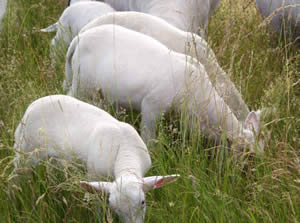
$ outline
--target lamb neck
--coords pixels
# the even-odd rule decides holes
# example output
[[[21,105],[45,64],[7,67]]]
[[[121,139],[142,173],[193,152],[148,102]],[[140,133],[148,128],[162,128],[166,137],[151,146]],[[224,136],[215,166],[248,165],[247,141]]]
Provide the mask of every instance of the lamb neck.
[[[216,140],[219,140],[222,133],[225,132],[229,140],[233,140],[239,137],[242,129],[240,123],[229,107],[224,101],[218,94],[208,78],[203,75],[196,80],[192,80],[189,89],[187,90],[188,96],[186,96],[187,102],[186,100],[187,115],[193,119],[195,118],[198,125],[200,125],[201,130]]]
[[[139,156],[140,155],[136,153],[135,149],[132,149],[127,146],[121,146],[119,150],[117,155],[115,164],[114,173],[116,179],[122,176],[127,175],[133,175],[137,177],[138,178],[142,178],[147,170],[149,169],[151,165],[151,161],[149,162],[147,166],[147,160],[143,161],[143,158]]]

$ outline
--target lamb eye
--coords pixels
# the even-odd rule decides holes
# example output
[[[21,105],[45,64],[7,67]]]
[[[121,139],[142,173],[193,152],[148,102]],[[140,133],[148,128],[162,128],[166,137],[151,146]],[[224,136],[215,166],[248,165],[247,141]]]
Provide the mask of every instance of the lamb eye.
[[[145,204],[145,200],[142,200],[141,203],[143,206]]]

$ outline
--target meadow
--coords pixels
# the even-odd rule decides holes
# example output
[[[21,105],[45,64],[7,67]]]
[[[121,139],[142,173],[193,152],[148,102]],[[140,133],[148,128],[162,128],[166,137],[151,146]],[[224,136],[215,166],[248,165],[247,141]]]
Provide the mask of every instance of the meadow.
[[[220,63],[239,89],[249,107],[254,110],[264,107],[273,111],[265,115],[262,121],[266,132],[265,145],[265,153],[259,157],[247,154],[241,159],[236,159],[225,143],[217,147],[194,128],[194,134],[189,134],[180,116],[162,119],[158,126],[158,137],[151,151],[153,166],[146,176],[178,173],[182,176],[177,182],[147,193],[147,210],[145,222],[284,222],[300,222],[300,55],[299,46],[283,36],[279,37],[270,32],[264,20],[258,14],[255,8],[255,0],[222,0],[222,4],[210,21],[208,35],[209,41]],[[24,175],[19,183],[14,183],[12,174],[14,154],[13,149],[14,139],[14,131],[29,104],[40,97],[53,94],[64,94],[62,83],[64,76],[64,63],[63,59],[53,67],[49,55],[49,44],[53,34],[42,33],[38,30],[54,23],[67,5],[67,1],[59,0],[17,0],[8,2],[8,9],[0,36],[0,217],[0,222],[115,222],[119,222],[118,217],[109,209],[106,196],[95,195],[85,200],[85,192],[76,182],[87,179],[84,166],[77,162],[68,162],[65,166],[57,165],[57,161],[51,159],[34,168],[32,175]],[[138,128],[140,119],[139,115],[133,112],[126,111],[116,114],[112,108],[107,109],[119,119],[128,122]]]

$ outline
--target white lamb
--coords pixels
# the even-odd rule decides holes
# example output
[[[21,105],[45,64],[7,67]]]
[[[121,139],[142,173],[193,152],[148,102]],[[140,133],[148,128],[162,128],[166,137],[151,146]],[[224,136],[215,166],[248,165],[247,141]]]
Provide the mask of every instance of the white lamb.
[[[72,40],[79,32],[84,26],[94,19],[100,16],[114,11],[109,5],[102,2],[90,1],[82,1],[84,2],[79,2],[68,7],[64,11],[57,22],[44,29],[41,29],[42,32],[52,32],[56,31],[56,36],[51,40],[52,50],[60,51],[64,52],[64,49],[69,46],[69,45]],[[55,55],[53,51],[52,54]]]
[[[238,121],[236,117],[213,87],[204,67],[188,56],[171,51],[157,40],[143,34],[115,25],[105,25],[88,30],[74,39],[68,49],[66,67],[66,86],[72,86],[68,94],[78,97],[89,97],[100,91],[106,100],[119,104],[126,108],[131,108],[142,112],[142,137],[146,142],[155,137],[155,122],[162,113],[169,111],[171,107],[178,111],[185,109],[190,119],[194,119],[191,123],[195,124],[218,142],[222,133],[226,134],[228,139],[240,142],[246,141],[255,151],[256,135],[259,130],[259,120],[254,112],[249,113],[244,124]],[[258,150],[262,151],[263,144],[259,143]]]
[[[108,3],[118,11],[135,11],[147,13],[162,18],[171,24],[182,30],[195,32],[200,33],[200,25],[205,30],[207,29],[208,21],[211,16],[219,4],[220,0],[102,0],[107,3]]]
[[[144,13],[136,12],[116,12],[112,13],[109,13],[93,20],[81,29],[80,33],[82,33],[89,29],[106,24],[115,24],[150,36],[159,41],[175,52],[186,54],[198,59],[204,66],[210,78],[218,93],[224,100],[231,110],[240,121],[244,121],[249,113],[249,110],[241,95],[232,82],[229,77],[220,66],[213,51],[204,39],[193,33],[183,31],[166,22],[166,21],[158,17]]]
[[[82,181],[81,185],[90,191],[93,188],[100,192],[104,192],[109,194],[109,204],[125,222],[139,223],[143,222],[146,208],[145,198],[145,194],[148,190],[157,188],[176,180],[179,175],[143,177],[151,166],[151,160],[146,146],[134,128],[130,125],[115,119],[103,110],[69,96],[59,95],[54,95],[41,98],[32,103],[27,109],[22,119],[15,132],[15,148],[31,155],[28,160],[29,164],[36,164],[41,160],[45,159],[49,156],[58,156],[70,159],[75,156],[86,163],[89,176],[95,178],[102,176],[113,176],[115,180],[112,182],[88,182]],[[20,158],[16,163],[16,169],[20,164]]]
[[[300,1],[298,0],[256,0],[256,5],[259,12],[263,17],[269,17],[271,26],[273,30],[280,34],[282,30],[287,36],[292,36],[300,42]]]

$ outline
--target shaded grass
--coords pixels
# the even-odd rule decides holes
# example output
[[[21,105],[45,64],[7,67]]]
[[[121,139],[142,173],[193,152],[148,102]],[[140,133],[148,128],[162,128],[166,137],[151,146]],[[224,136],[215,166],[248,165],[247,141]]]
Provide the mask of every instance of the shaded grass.
[[[249,1],[236,1],[224,0],[209,26],[209,39],[220,62],[242,93],[250,108],[270,107],[275,111],[263,118],[271,137],[266,142],[266,154],[261,157],[247,157],[243,160],[235,160],[225,144],[219,148],[214,148],[214,144],[204,137],[198,135],[198,130],[194,130],[194,136],[188,136],[186,127],[180,124],[180,117],[162,119],[159,125],[157,142],[151,152],[153,166],[147,175],[163,175],[175,173],[181,174],[179,181],[147,195],[147,215],[146,222],[300,222],[299,196],[300,174],[299,142],[300,138],[299,108],[300,103],[299,72],[300,62],[299,49],[283,39],[276,38],[265,26],[261,26],[262,20],[255,11],[254,3]],[[105,196],[100,195],[89,201],[84,201],[84,192],[75,182],[86,179],[85,168],[73,162],[63,167],[52,161],[47,161],[35,168],[32,175],[24,175],[21,184],[15,184],[10,176],[14,155],[12,151],[14,131],[26,108],[33,101],[45,95],[63,93],[62,86],[64,71],[64,60],[54,68],[50,66],[49,45],[52,34],[41,34],[38,30],[54,22],[67,3],[63,1],[50,2],[45,0],[20,0],[9,3],[9,8],[0,37],[0,193],[1,202],[0,211],[0,222],[95,222],[95,218],[100,222],[118,222],[118,218],[108,207]],[[131,112],[120,112],[118,118],[139,127],[139,115]],[[117,114],[110,108],[112,114]]]

